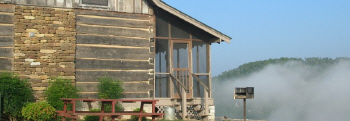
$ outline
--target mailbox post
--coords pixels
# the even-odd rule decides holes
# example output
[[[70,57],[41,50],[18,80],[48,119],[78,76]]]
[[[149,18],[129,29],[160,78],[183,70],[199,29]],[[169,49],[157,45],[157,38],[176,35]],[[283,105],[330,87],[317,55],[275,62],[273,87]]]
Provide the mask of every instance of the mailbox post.
[[[246,99],[253,99],[254,97],[254,87],[236,87],[234,93],[234,99],[243,99],[244,111],[244,121],[246,121]]]
[[[1,113],[2,115],[2,110],[1,105],[2,107],[2,103],[1,99],[2,101],[1,92],[0,94],[0,121],[1,121],[2,117]]]

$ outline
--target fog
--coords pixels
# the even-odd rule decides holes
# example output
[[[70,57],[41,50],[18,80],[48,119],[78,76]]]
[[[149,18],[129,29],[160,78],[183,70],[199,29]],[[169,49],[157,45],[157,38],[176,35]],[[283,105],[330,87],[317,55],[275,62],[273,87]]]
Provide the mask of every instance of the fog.
[[[350,61],[341,61],[321,71],[320,68],[316,66],[307,66],[297,62],[289,62],[285,64],[274,65],[270,65],[258,72],[252,74],[248,77],[234,80],[225,80],[213,81],[213,93],[216,109],[216,117],[226,116],[230,118],[239,119],[243,118],[243,99],[235,100],[233,99],[234,87],[254,87],[255,95],[254,99],[247,99],[247,119],[266,119],[269,121],[344,121],[350,119]]]

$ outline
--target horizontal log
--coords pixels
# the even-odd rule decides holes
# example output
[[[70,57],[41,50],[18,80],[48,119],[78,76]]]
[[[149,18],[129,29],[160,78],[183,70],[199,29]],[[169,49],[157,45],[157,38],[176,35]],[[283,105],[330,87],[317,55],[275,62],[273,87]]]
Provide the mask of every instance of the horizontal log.
[[[147,93],[123,93],[123,98],[150,98],[149,94]],[[81,92],[83,93],[80,93],[81,98],[98,99],[98,97],[97,93],[87,93]]]
[[[91,47],[106,48],[122,48],[137,49],[143,49],[147,50],[151,48],[149,47],[142,47],[128,46],[113,45],[96,44],[76,44],[77,46],[86,47]]]
[[[103,60],[92,60],[80,59],[76,59],[76,69],[103,69],[120,70],[146,70],[153,69],[153,65],[150,65],[149,62],[141,61],[121,61]]]
[[[14,5],[10,4],[0,4],[0,12],[3,12],[14,13]]]
[[[141,14],[125,13],[115,12],[99,11],[95,10],[97,11],[85,10],[76,10],[76,15],[90,15],[101,16],[112,17],[125,18],[136,19],[145,20],[149,20],[151,17],[149,15]]]
[[[77,35],[77,44],[96,44],[113,45],[128,46],[145,47],[150,47],[150,43],[151,44],[148,39],[138,39],[122,37],[110,36],[106,36],[88,35]]]
[[[4,25],[0,25],[0,36],[12,36],[14,31],[14,27],[12,26]]]
[[[146,93],[123,93],[123,98],[149,98],[150,96],[148,92],[144,92]]]
[[[3,36],[1,37],[0,35],[0,47],[7,47],[15,45],[14,44],[14,38],[11,36],[9,36],[5,37],[7,36]]]
[[[148,72],[142,72],[124,71],[76,71],[76,81],[79,82],[98,82],[98,78],[107,77],[112,77],[122,81],[148,81],[149,78],[153,78],[153,76],[148,74]]]
[[[98,93],[79,93],[79,94],[81,98],[90,99],[99,99],[98,95],[96,94]]]
[[[13,57],[13,48],[0,48],[0,57]]]
[[[142,29],[126,28],[120,27],[104,26],[86,25],[77,25],[76,30],[78,34],[92,34],[109,35],[121,36],[134,37],[138,37],[149,38],[153,36],[153,34],[148,31]]]
[[[109,17],[90,16],[84,16],[86,15],[79,16],[79,14],[76,18],[76,21],[79,26],[80,23],[87,24],[101,25],[118,26],[124,27],[141,28],[148,28],[153,25],[148,21],[140,21],[136,19],[121,19]]]
[[[122,48],[109,48],[93,47],[77,46],[76,53],[76,58],[97,58],[116,59],[132,59],[147,60],[152,57],[154,57],[154,54],[150,53],[149,50],[145,49],[140,49]]]
[[[13,24],[14,20],[13,15],[5,14],[1,14],[0,12],[0,23],[2,23]]]
[[[149,83],[123,83],[123,87],[124,91],[122,92],[146,92],[154,88],[152,87],[154,86],[147,84]],[[98,87],[97,89],[99,83],[88,83],[78,82],[80,83],[76,83],[76,86],[83,92],[96,92],[98,91]]]
[[[4,58],[0,58],[0,70],[4,70],[11,71],[12,69],[12,64],[13,66],[12,61],[11,59]]]

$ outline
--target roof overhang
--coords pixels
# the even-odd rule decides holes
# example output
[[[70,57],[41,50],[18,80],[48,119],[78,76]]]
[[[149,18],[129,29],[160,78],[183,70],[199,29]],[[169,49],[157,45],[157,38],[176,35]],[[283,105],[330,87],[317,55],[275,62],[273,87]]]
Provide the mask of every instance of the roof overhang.
[[[231,39],[230,37],[216,30],[201,22],[182,12],[168,5],[160,0],[150,0],[153,4],[162,9],[176,16],[193,25],[214,36],[218,38],[215,42],[219,42],[224,41],[229,43]]]

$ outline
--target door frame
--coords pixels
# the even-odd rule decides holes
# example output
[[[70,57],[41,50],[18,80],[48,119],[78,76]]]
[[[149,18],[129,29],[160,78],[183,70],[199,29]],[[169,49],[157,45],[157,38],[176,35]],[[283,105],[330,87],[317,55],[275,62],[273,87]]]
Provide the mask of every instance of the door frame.
[[[176,40],[171,39],[170,41],[169,39],[170,49],[169,47],[170,51],[169,50],[170,58],[170,74],[174,74],[174,60],[173,56],[174,52],[174,43],[182,43],[187,44],[188,48],[188,68],[175,68],[178,69],[187,69],[188,71],[188,93],[186,93],[186,98],[188,99],[192,98],[193,94],[192,95],[193,91],[193,80],[191,75],[192,73],[192,42],[187,40],[180,40],[176,39]],[[174,86],[175,81],[173,79],[171,84],[170,82],[171,90],[170,89],[171,94],[171,98],[180,99],[181,97],[182,96],[178,93],[175,93],[175,84]]]

